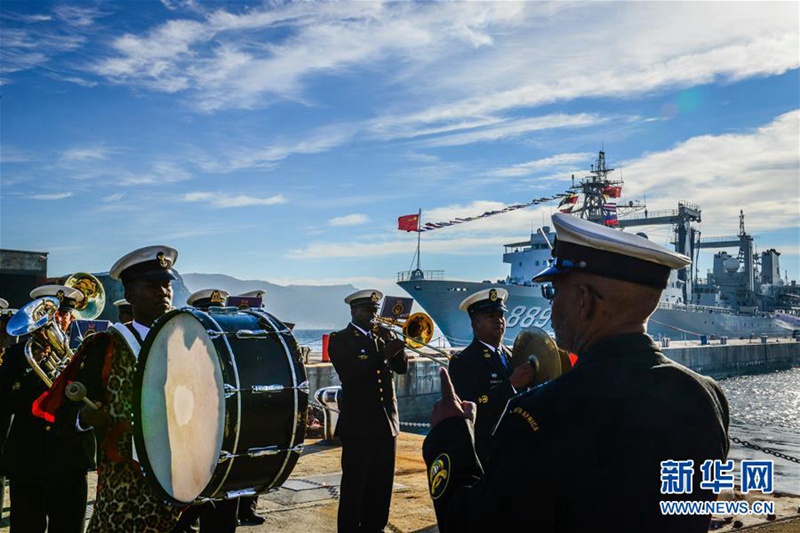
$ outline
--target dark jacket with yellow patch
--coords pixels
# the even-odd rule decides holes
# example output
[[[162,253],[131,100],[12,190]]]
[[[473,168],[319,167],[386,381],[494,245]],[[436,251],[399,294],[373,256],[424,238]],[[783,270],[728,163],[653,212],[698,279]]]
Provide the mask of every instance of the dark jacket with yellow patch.
[[[68,472],[85,472],[94,467],[95,443],[93,431],[78,433],[71,429],[63,429],[32,414],[32,403],[48,389],[26,361],[24,353],[25,340],[6,349],[3,363],[0,367],[0,419],[7,420],[13,415],[7,439],[2,443],[5,434],[0,435],[0,473],[11,477],[47,479]]]
[[[511,400],[495,435],[496,445],[483,474],[474,454],[470,433],[471,423],[461,418],[448,418],[431,430],[423,445],[438,520],[440,532],[495,530],[499,531],[576,532],[594,531],[706,533],[710,516],[663,516],[660,511],[659,500],[715,500],[713,492],[700,489],[700,465],[707,459],[725,459],[728,452],[729,405],[717,383],[667,359],[647,335],[635,334],[605,339],[581,355],[573,371]],[[661,495],[661,460],[694,460],[693,490],[689,495]]]
[[[478,408],[475,429],[475,439],[476,451],[482,462],[486,461],[491,451],[492,434],[508,402],[516,393],[509,380],[511,370],[505,367],[497,354],[490,351],[486,345],[475,339],[469,346],[450,360],[449,371],[454,388],[461,400],[476,402]],[[511,362],[511,354],[507,347],[500,345],[506,355],[507,361]]]
[[[389,436],[396,436],[399,432],[399,423],[394,385],[394,373],[403,374],[407,372],[408,366],[407,354],[403,351],[403,341],[395,340],[387,344],[383,339],[373,339],[363,334],[350,323],[345,329],[331,334],[329,341],[329,352],[330,358],[342,384],[342,394],[339,406],[340,413],[336,428],[336,435],[345,438],[363,438]],[[387,354],[398,351],[402,352],[391,358],[387,358]]]

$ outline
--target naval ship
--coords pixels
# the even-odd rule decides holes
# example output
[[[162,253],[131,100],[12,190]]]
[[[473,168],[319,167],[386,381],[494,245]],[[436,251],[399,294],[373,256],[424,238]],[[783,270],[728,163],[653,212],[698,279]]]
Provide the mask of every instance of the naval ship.
[[[692,258],[695,265],[700,249],[716,249],[712,270],[702,279],[694,266],[673,272],[658,307],[648,321],[648,334],[657,339],[690,339],[699,340],[791,335],[795,320],[800,320],[800,289],[794,280],[790,283],[780,278],[779,252],[773,249],[756,254],[752,236],[745,231],[744,213],[740,212],[739,234],[731,237],[701,237],[696,225],[702,220],[700,207],[682,200],[674,210],[649,212],[642,201],[620,201],[624,181],[611,179],[612,168],[606,166],[605,153],[601,149],[589,175],[575,183],[574,174],[571,187],[562,197],[558,210],[604,225],[621,229],[639,226],[668,225],[672,227],[674,250]],[[505,343],[512,344],[518,333],[527,327],[536,326],[552,332],[549,301],[543,297],[541,285],[530,280],[549,263],[555,233],[547,225],[530,234],[529,240],[504,245],[503,262],[510,264],[510,273],[505,280],[477,282],[448,279],[443,270],[420,270],[418,239],[417,269],[398,273],[398,285],[421,305],[432,318],[452,347],[465,346],[473,340],[469,316],[457,308],[466,296],[483,289],[500,288],[508,291]],[[737,249],[735,256],[724,249]]]

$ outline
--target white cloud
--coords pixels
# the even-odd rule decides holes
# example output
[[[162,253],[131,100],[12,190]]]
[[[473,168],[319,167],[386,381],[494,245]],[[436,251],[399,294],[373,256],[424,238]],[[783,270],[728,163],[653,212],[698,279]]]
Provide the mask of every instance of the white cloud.
[[[105,147],[88,147],[86,148],[76,148],[65,150],[62,154],[62,160],[66,162],[75,161],[100,160],[106,159],[108,151]]]
[[[280,194],[269,197],[256,197],[244,195],[229,195],[225,193],[195,192],[191,193],[186,193],[183,197],[184,202],[200,202],[207,203],[216,208],[224,208],[254,206],[266,206],[287,203],[287,200]]]
[[[49,201],[65,199],[73,196],[73,193],[69,192],[65,192],[63,193],[43,194],[31,195],[30,198],[36,200],[42,200]]]
[[[265,146],[265,141],[247,140],[234,147],[229,147],[222,151],[224,157],[213,157],[206,154],[199,154],[196,163],[205,171],[215,173],[227,173],[239,170],[256,168],[261,169],[267,169],[274,168],[278,162],[295,155],[322,153],[342,145],[351,140],[354,133],[354,128],[348,125],[325,126],[308,132],[300,138],[290,139],[276,139],[271,141]]]
[[[703,229],[706,236],[738,233],[738,210],[745,210],[746,226],[750,233],[767,230],[795,227],[800,232],[800,142],[800,112],[796,110],[778,117],[772,122],[749,133],[701,136],[690,139],[668,150],[647,155],[640,159],[624,163],[626,191],[629,196],[647,194],[647,201],[651,209],[675,209],[674,199],[684,199],[701,206],[703,213]]]
[[[530,161],[503,168],[498,168],[489,174],[505,177],[513,177],[524,176],[544,171],[549,171],[561,169],[568,165],[582,164],[594,157],[594,154],[582,153],[565,153],[537,160]]]
[[[350,215],[342,216],[333,218],[329,220],[329,225],[334,226],[351,226],[364,224],[368,221],[368,217],[363,214],[352,214]]]

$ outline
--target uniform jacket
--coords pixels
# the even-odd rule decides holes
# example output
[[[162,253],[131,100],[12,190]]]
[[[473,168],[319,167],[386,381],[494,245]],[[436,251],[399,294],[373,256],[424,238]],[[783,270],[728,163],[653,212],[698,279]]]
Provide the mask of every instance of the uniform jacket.
[[[662,516],[659,500],[715,500],[713,492],[699,489],[701,464],[708,459],[725,459],[728,452],[729,405],[717,383],[667,359],[647,335],[635,334],[605,339],[582,354],[572,371],[511,400],[495,434],[496,446],[483,475],[474,455],[470,432],[472,423],[460,418],[448,418],[431,430],[423,445],[440,532],[481,530],[520,531],[535,526],[537,532],[579,532],[590,531],[706,533],[710,516]],[[661,495],[661,460],[694,460],[693,493]]]
[[[8,421],[13,414],[13,421],[8,431],[8,437],[3,445],[2,441],[6,434],[0,435],[0,471],[10,477],[43,478],[68,472],[85,472],[94,467],[95,449],[94,433],[90,431],[82,433],[61,429],[32,414],[32,404],[47,388],[28,363],[23,353],[26,339],[6,349],[3,364],[0,368],[0,419]]]
[[[352,323],[345,329],[332,333],[329,340],[329,356],[342,384],[342,395],[339,407],[340,413],[335,434],[344,438],[364,438],[390,436],[396,436],[399,432],[399,422],[394,385],[394,373],[403,374],[407,372],[408,366],[407,354],[401,349],[402,341],[392,341],[388,347],[383,339],[373,339],[361,333]],[[388,350],[402,350],[396,357],[387,359],[386,355]]]
[[[498,355],[490,350],[486,345],[475,339],[466,349],[451,358],[448,370],[456,392],[461,399],[477,403],[477,414],[475,428],[475,436],[476,452],[482,461],[486,460],[491,450],[492,434],[508,402],[516,393],[509,380],[511,373],[510,368],[506,368]],[[510,366],[511,352],[501,344]]]

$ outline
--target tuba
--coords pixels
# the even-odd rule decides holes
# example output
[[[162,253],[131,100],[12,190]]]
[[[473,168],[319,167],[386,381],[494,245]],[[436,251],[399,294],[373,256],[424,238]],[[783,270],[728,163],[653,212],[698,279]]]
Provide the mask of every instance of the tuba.
[[[77,319],[88,320],[93,320],[101,314],[104,308],[106,300],[105,291],[103,285],[94,275],[84,272],[79,272],[70,276],[64,283],[65,286],[77,289],[83,293],[84,299],[76,305],[73,313]]]
[[[15,313],[9,321],[6,328],[9,335],[18,336],[31,335],[24,348],[25,356],[28,363],[48,388],[69,363],[74,353],[69,347],[69,336],[55,322],[55,315],[61,304],[59,298],[46,296],[28,303]],[[93,320],[102,313],[105,303],[105,291],[101,282],[92,274],[80,272],[69,277],[63,285],[79,290],[85,297],[71,312],[78,320]]]
[[[69,347],[68,337],[55,322],[54,317],[60,306],[59,298],[48,296],[31,301],[17,311],[9,321],[6,328],[9,335],[16,336],[31,335],[24,348],[25,356],[29,364],[40,378],[49,388],[54,380],[66,366],[73,355]]]

